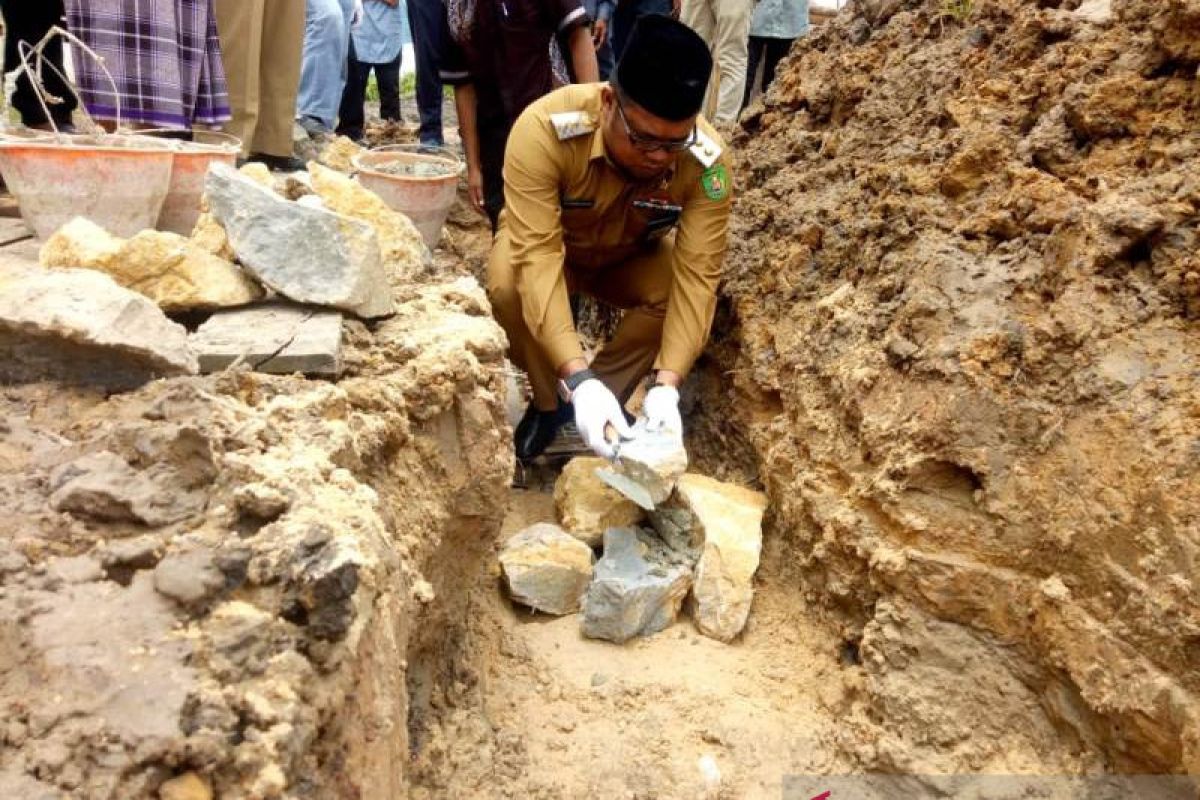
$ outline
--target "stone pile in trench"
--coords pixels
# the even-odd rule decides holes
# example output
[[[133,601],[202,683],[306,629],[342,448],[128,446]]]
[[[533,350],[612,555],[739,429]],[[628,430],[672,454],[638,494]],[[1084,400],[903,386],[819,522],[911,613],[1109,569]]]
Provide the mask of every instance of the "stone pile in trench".
[[[746,625],[753,596],[753,577],[759,562],[766,497],[759,492],[685,471],[688,464],[682,443],[667,436],[642,432],[633,453],[613,465],[603,458],[577,457],[566,465],[554,488],[558,525],[542,522],[520,532],[503,545],[499,558],[508,592],[515,602],[541,612],[561,615],[582,612],[581,630],[585,636],[620,643],[664,630],[676,621],[686,598],[697,628],[707,636],[728,643],[737,637]],[[649,487],[656,503],[648,512],[601,480],[599,474],[612,469]],[[654,440],[667,439],[666,457],[655,462],[638,459],[636,452],[662,450]]]

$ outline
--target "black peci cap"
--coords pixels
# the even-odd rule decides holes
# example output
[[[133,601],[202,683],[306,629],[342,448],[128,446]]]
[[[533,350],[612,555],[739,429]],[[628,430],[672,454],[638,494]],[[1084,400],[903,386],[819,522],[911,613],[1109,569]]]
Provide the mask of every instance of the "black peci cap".
[[[713,64],[708,47],[699,35],[683,23],[664,15],[652,14],[638,18],[616,70],[616,82],[626,97],[653,115],[671,121],[686,120],[699,112],[703,104]]]

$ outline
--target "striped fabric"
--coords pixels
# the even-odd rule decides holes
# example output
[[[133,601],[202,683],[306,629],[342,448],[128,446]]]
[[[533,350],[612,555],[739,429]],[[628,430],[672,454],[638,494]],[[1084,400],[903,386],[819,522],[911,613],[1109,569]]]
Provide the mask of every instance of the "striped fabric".
[[[116,83],[123,122],[187,130],[195,124],[213,125],[231,118],[212,0],[65,0],[69,30],[100,55]],[[97,119],[116,120],[117,108],[108,79],[92,58],[76,49],[73,57],[78,86],[88,111]]]

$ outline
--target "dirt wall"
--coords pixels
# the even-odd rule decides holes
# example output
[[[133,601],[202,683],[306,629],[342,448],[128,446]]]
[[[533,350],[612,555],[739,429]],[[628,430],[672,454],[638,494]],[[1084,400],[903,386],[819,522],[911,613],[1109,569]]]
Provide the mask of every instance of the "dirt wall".
[[[855,8],[796,45],[768,96],[751,108],[737,137],[739,198],[726,274],[724,307],[707,367],[734,387],[699,399],[697,430],[748,443],[773,507],[772,537],[786,538],[804,589],[845,618],[848,657],[862,661],[864,688],[847,713],[858,730],[846,741],[864,767],[946,771],[1012,767],[1004,753],[1018,737],[1035,753],[1041,736],[1077,742],[1081,760],[1063,770],[1200,771],[1200,352],[1200,245],[1199,12],[1186,0],[979,0],[953,15],[940,0],[858,0]]]
[[[511,467],[500,376],[504,339],[473,279],[413,289],[396,316],[371,328],[348,322],[347,375],[336,383],[234,371],[210,378],[164,380],[112,398],[46,384],[4,389],[0,474],[0,793],[6,797],[150,798],[171,777],[191,772],[222,798],[315,797],[396,798],[407,793],[411,721],[425,710],[422,683],[456,679],[440,648],[463,621],[466,592],[499,528]]]

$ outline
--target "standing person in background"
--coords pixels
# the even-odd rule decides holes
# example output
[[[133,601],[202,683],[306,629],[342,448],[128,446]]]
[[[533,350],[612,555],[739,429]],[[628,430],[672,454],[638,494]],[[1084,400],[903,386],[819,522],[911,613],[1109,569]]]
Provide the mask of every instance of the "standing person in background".
[[[277,170],[300,170],[305,165],[293,155],[293,130],[304,33],[305,8],[299,0],[214,0],[222,54],[227,77],[232,118],[225,128],[227,132],[240,138],[243,144],[243,156]]]
[[[75,81],[89,114],[95,119],[115,124],[118,120],[134,126],[189,130],[195,125],[217,125],[232,118],[212,0],[66,0],[67,28],[105,61],[103,67],[87,54],[76,51],[74,61]],[[115,81],[118,97],[113,96],[108,74]]]
[[[468,168],[468,187],[474,208],[488,215],[494,231],[504,202],[503,164],[507,137],[516,119],[527,106],[556,87],[550,51],[556,36],[568,61],[569,76],[579,84],[599,81],[595,47],[582,0],[447,0],[445,22],[445,51],[440,73],[443,81],[454,86],[456,105]]]
[[[63,25],[64,9],[62,0],[0,0],[0,11],[3,15],[6,31],[3,71],[7,74],[21,65],[17,44],[23,40],[32,46],[38,44],[53,25]],[[59,130],[71,130],[72,114],[76,107],[76,101],[72,93],[54,71],[48,68],[43,71],[43,79],[47,90],[63,102],[49,105],[50,115],[49,120],[32,87],[29,77],[23,74],[18,78],[11,104],[20,115],[23,124],[31,128],[48,129],[52,120]],[[65,74],[62,40],[58,39],[52,42],[44,51],[49,64]]]
[[[718,123],[727,124],[735,122],[741,107],[747,78],[749,31],[756,0],[684,0],[682,8],[682,20],[705,40],[713,56],[717,79],[711,82],[704,109],[705,116]]]
[[[588,15],[592,20],[592,35],[596,53],[600,81],[607,81],[615,65],[615,57],[612,46],[612,21],[616,0],[584,0],[584,7]]]
[[[330,133],[334,130],[346,80],[351,27],[362,13],[362,0],[307,0],[303,54],[296,114],[297,122],[311,135]]]
[[[445,10],[442,0],[407,0],[408,21],[414,45],[416,81],[416,97],[420,119],[419,140],[422,145],[440,147],[445,145],[442,120],[443,89],[439,73],[445,34],[444,22]]]
[[[665,15],[678,18],[681,10],[681,0],[616,0],[616,6],[612,21],[612,46],[615,59],[619,60],[623,54],[630,35],[638,19],[649,14]]]
[[[366,0],[362,22],[352,31],[347,80],[340,106],[337,133],[358,142],[364,137],[366,92],[371,72],[375,72],[381,103],[381,115],[384,120],[397,121],[401,120],[400,91],[400,76],[404,19],[401,0]]]
[[[761,60],[763,66],[763,75],[760,87],[764,93],[773,81],[778,64],[788,52],[795,39],[808,34],[809,26],[809,0],[761,0],[754,12],[750,32],[746,86],[742,104],[743,111],[749,103],[753,92],[753,84]]]

